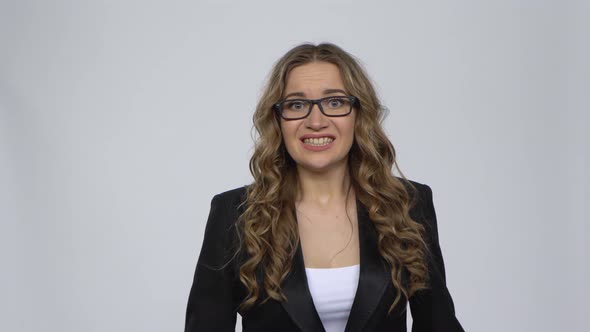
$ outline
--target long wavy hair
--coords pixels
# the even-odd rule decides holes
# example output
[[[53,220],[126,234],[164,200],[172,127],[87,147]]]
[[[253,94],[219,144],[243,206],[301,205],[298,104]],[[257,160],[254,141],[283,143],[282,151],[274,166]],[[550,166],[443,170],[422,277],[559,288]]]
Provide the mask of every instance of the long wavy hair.
[[[280,120],[272,106],[283,97],[288,75],[293,68],[315,61],[321,61],[335,64],[339,69],[346,91],[359,99],[354,130],[354,140],[348,156],[348,165],[351,187],[359,201],[365,206],[378,234],[378,248],[381,256],[389,264],[393,284],[399,291],[389,309],[390,313],[403,296],[406,300],[418,290],[427,288],[428,274],[426,259],[427,247],[423,238],[424,227],[410,218],[409,212],[414,201],[403,183],[392,174],[392,166],[396,167],[403,179],[407,180],[397,165],[395,149],[387,137],[381,125],[384,115],[384,110],[366,73],[355,58],[337,46],[329,43],[318,44],[302,44],[290,50],[274,65],[253,116],[254,127],[257,133],[254,151],[249,164],[254,181],[247,189],[247,195],[237,225],[239,244],[238,252],[245,254],[239,269],[239,279],[249,292],[239,308],[247,310],[260,300],[264,303],[270,298],[280,301],[286,300],[280,286],[291,270],[292,260],[298,248],[299,236],[294,210],[298,187],[298,177],[295,163],[286,150],[280,127]],[[261,291],[267,295],[261,300]]]

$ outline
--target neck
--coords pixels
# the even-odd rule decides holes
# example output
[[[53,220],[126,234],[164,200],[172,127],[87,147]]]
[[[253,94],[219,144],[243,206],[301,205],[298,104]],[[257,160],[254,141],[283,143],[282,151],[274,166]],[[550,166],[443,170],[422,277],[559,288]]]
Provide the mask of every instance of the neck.
[[[307,205],[311,204],[326,207],[345,202],[350,183],[350,177],[347,164],[341,166],[325,172],[320,173],[312,172],[298,166],[299,188],[299,193],[297,196],[297,203]],[[353,198],[349,195],[349,199]]]

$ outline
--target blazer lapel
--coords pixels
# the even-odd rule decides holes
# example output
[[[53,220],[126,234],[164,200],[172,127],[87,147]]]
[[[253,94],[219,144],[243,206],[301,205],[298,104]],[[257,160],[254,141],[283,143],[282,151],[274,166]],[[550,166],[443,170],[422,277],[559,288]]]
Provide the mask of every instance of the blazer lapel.
[[[301,247],[300,242],[292,263],[292,269],[290,273],[283,282],[282,289],[288,301],[281,301],[284,308],[301,331],[321,332],[325,331],[316,309],[314,305],[312,297],[309,290],[307,280]]]
[[[361,331],[380,301],[388,284],[389,278],[388,271],[380,258],[377,245],[377,234],[364,206],[358,199],[356,200],[359,235],[360,259],[360,274],[357,289],[346,327],[345,332],[356,332]],[[281,303],[292,319],[302,331],[325,331],[313,302],[308,286],[301,246],[300,242],[292,263],[292,270],[283,282],[282,289],[288,300]]]
[[[378,250],[376,231],[372,222],[364,205],[357,198],[357,211],[359,230],[360,264],[360,271],[359,282],[356,293],[346,327],[345,332],[356,332],[361,331],[368,320],[374,312],[382,297],[388,285],[389,279],[389,272],[381,260],[380,254]]]

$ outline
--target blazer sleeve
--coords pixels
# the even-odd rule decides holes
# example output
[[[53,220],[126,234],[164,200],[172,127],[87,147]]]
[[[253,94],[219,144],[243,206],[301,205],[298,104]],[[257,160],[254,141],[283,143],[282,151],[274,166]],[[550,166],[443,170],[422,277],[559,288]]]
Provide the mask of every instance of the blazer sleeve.
[[[431,188],[427,185],[421,185],[420,192],[420,201],[419,206],[421,211],[417,211],[418,222],[420,222],[425,226],[426,234],[426,239],[430,252],[428,256],[428,266],[430,277],[430,288],[416,292],[409,299],[413,322],[412,328],[412,332],[435,332],[433,331],[447,332],[464,331],[455,315],[454,304],[446,285],[446,280],[444,263],[439,242],[436,214],[435,213]]]
[[[185,332],[224,331],[235,331],[236,319],[236,311],[233,307],[232,276],[232,269],[229,263],[232,255],[228,249],[231,220],[234,217],[221,195],[216,195],[212,200],[202,245],[195,272],[193,281],[188,300],[185,324]]]

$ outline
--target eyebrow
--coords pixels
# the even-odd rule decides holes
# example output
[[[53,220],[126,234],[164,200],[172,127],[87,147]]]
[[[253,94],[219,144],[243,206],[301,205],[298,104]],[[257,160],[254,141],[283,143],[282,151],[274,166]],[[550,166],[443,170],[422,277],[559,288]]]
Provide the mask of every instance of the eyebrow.
[[[327,89],[323,91],[324,96],[325,95],[337,93],[342,93],[346,95],[347,94],[344,90],[338,89]],[[304,97],[306,96],[305,93],[301,92],[294,92],[285,96],[284,99],[286,99],[293,96],[300,97]]]

